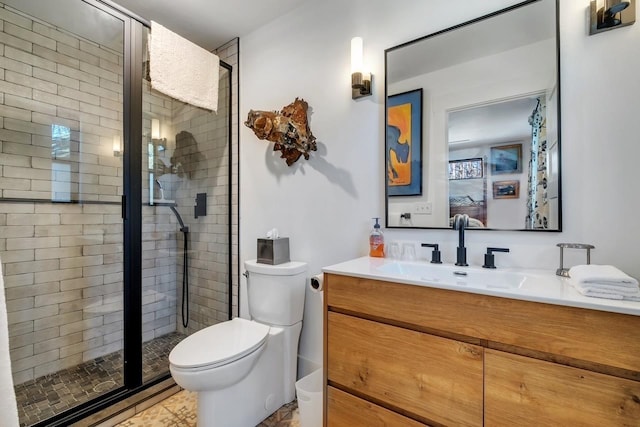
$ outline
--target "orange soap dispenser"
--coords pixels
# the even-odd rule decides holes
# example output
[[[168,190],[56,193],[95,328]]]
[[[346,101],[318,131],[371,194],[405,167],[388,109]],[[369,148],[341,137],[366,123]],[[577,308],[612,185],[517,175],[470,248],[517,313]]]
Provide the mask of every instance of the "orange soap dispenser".
[[[376,221],[370,235],[369,240],[370,251],[369,254],[370,257],[384,257],[384,237],[379,224],[379,218],[372,218]]]

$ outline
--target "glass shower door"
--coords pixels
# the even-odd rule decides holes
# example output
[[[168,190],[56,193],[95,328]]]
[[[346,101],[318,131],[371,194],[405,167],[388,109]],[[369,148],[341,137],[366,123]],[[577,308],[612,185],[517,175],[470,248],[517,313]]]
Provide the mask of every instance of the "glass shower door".
[[[123,187],[124,21],[96,6],[79,0],[59,0],[53,2],[1,0],[0,12],[3,47],[0,57],[0,172],[0,257],[3,263],[8,313],[12,367],[21,425],[45,424],[52,417],[123,386],[123,222],[121,214]]]
[[[153,92],[146,81],[141,83],[143,25],[95,0],[0,0],[0,243],[8,313],[12,370],[22,426],[67,425],[66,421],[100,410],[108,399],[121,399],[169,373],[167,355],[179,339],[202,328],[230,318],[231,230],[230,66],[220,63],[220,104],[217,114],[199,109]],[[208,213],[194,218],[193,204],[200,198]]]
[[[230,305],[230,182],[229,173],[231,153],[230,147],[231,75],[229,68],[221,65],[219,69],[219,103],[217,112],[207,111],[174,99],[153,89],[146,77],[142,83],[143,102],[142,107],[143,158],[142,165],[142,334],[143,339],[142,364],[144,383],[169,372],[168,355],[174,346],[188,335],[203,328],[229,319]],[[194,204],[206,209],[206,214],[195,215]],[[146,51],[146,34],[143,38],[143,51]]]

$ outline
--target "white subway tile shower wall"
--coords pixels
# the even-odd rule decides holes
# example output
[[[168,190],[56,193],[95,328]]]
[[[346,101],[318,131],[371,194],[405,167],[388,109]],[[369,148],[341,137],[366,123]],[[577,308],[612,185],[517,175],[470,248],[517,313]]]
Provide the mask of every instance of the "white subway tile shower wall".
[[[110,223],[109,217],[119,216],[120,207],[116,205],[43,204],[25,203],[0,203],[0,213],[6,218],[5,225],[0,226],[0,244],[4,249],[0,255],[5,267],[5,279],[11,349],[14,377],[16,384],[122,349],[122,225]],[[103,213],[95,213],[98,206]]]
[[[0,105],[0,195],[4,198],[17,198],[119,202],[122,191],[122,160],[113,155],[113,137],[122,133],[123,93],[122,54],[71,34],[0,4]],[[4,202],[0,204],[0,255],[5,266],[6,295],[9,313],[11,357],[16,384],[122,349],[123,326],[122,301],[122,225],[119,205],[10,203]],[[169,323],[153,313],[153,326]]]

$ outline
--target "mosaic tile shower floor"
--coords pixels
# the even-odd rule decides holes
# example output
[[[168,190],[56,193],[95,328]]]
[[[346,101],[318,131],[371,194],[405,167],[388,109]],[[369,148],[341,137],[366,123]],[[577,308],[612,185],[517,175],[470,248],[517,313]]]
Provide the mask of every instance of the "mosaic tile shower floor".
[[[117,425],[116,427],[196,427],[197,419],[197,394],[184,390],[172,396],[143,411],[131,418]],[[259,427],[300,427],[299,418],[299,413],[296,400],[283,406],[273,414],[257,426]]]
[[[73,367],[66,369],[17,385],[15,389],[21,427],[25,427],[37,423],[119,387],[123,384],[123,352],[116,352]],[[147,342],[143,344],[143,377],[144,381],[152,379],[161,373],[168,372],[168,355],[172,348],[186,336],[178,333],[171,333]]]

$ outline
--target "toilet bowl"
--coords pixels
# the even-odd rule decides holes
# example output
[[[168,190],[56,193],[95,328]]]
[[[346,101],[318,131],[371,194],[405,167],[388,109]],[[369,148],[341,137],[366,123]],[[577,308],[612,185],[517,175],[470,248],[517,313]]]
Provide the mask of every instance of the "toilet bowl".
[[[180,377],[182,387],[191,391],[198,391],[225,388],[238,382],[248,374],[263,351],[270,328],[266,325],[240,318],[236,319],[203,329],[188,337],[179,344],[170,355],[170,368],[172,375]],[[202,345],[210,342],[213,346]]]
[[[295,397],[295,387],[298,343],[301,329],[304,303],[306,263],[291,262],[274,266],[259,264],[255,261],[246,261],[245,266],[247,273],[247,296],[251,320],[237,318],[202,329],[180,342],[169,354],[170,370],[175,382],[185,389],[198,393],[198,427],[251,427],[257,425],[284,404],[292,401]]]

